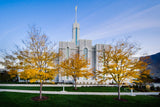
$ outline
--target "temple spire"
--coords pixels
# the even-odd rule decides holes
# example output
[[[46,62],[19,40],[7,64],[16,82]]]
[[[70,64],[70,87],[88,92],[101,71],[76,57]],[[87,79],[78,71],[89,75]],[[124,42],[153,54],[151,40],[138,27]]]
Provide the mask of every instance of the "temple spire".
[[[72,34],[72,40],[76,45],[77,46],[78,45],[79,35],[80,30],[80,26],[77,22],[77,6],[75,6],[75,22],[73,23]]]
[[[75,23],[77,23],[77,6],[75,6]]]

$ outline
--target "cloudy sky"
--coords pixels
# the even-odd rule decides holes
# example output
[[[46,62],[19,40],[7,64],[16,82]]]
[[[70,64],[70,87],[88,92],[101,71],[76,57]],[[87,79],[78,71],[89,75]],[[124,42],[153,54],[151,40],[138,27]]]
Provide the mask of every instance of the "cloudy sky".
[[[140,45],[142,49],[137,55],[142,55],[143,53],[154,54],[160,52],[160,0],[0,0],[0,49],[4,49],[11,50],[15,48],[15,44],[21,45],[21,40],[27,39],[27,31],[29,31],[29,26],[36,25],[41,28],[44,33],[48,36],[51,41],[55,41],[58,44],[59,41],[70,41],[72,38],[72,24],[74,23],[75,15],[75,9],[74,9],[77,4],[78,8],[78,22],[80,25],[80,39],[89,39],[93,40],[93,45],[100,43],[112,43],[112,41],[117,40],[130,36],[130,41],[136,42]]]

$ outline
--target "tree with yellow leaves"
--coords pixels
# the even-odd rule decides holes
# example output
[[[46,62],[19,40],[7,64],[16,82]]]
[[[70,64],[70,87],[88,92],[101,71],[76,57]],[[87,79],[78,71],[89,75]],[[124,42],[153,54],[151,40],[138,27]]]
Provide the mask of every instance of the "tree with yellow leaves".
[[[2,60],[0,62],[1,65],[5,66],[5,69],[7,69],[7,73],[9,74],[10,78],[14,80],[15,81],[19,80],[18,79],[18,71],[17,67],[18,69],[18,65],[17,61],[16,56],[13,55],[6,52],[5,53],[2,57]]]
[[[88,77],[93,76],[92,69],[89,68],[90,63],[88,63],[90,62],[83,57],[85,56],[81,56],[78,54],[74,54],[72,55],[71,56],[71,57],[61,62],[60,67],[62,68],[61,72],[63,73],[61,73],[62,75],[71,76],[73,78],[75,85],[75,90],[77,90],[77,78],[81,77],[90,78]]]
[[[36,27],[32,27],[30,32],[28,32],[29,36],[29,39],[25,41],[23,41],[23,47],[18,47],[16,52],[14,52],[14,54],[16,57],[18,61],[18,66],[17,68],[19,69],[20,73],[19,73],[21,78],[28,80],[28,78],[30,82],[36,82],[36,81],[40,82],[40,99],[42,99],[42,91],[43,81],[44,83],[47,79],[48,80],[52,81],[58,73],[58,69],[56,64],[56,60],[57,60],[59,54],[54,51],[54,46],[56,45],[52,45],[50,41],[49,43],[47,36],[43,34],[41,34],[40,29],[39,31]]]
[[[127,42],[129,41],[119,41],[114,45],[108,45],[108,47],[104,50],[100,51],[99,59],[99,63],[103,63],[103,69],[98,71],[97,70],[97,75],[99,82],[104,82],[108,80],[114,80],[115,82],[118,86],[118,98],[120,101],[120,88],[124,83],[128,82],[132,83],[136,81],[137,82],[138,82],[138,78],[140,78],[141,71],[142,72],[148,75],[150,71],[147,68],[148,63],[138,58],[133,57],[139,49],[132,43]]]
[[[153,78],[152,80],[151,75],[153,75],[153,73],[150,73],[150,70],[148,66],[151,62],[151,60],[149,56],[144,56],[146,57],[141,57],[140,60],[146,62],[143,66],[146,66],[148,67],[144,69],[141,69],[140,75],[138,79],[138,83],[141,87],[143,83],[145,85],[147,84],[145,83],[149,83],[153,82]],[[145,64],[146,64],[147,65],[145,65]]]
[[[19,72],[19,74],[20,78],[26,80],[26,83],[28,83],[29,79],[31,79],[32,72],[30,72],[29,68],[28,70],[26,69],[21,72]]]

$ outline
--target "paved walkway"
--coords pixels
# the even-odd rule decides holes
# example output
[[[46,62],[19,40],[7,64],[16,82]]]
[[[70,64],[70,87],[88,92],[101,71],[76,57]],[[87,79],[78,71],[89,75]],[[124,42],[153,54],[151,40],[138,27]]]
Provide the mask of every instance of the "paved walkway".
[[[0,84],[0,86],[24,86],[29,87],[27,86],[32,87],[38,87],[41,85],[39,84]],[[43,84],[43,87],[60,87],[64,86],[67,87],[71,87],[75,85],[71,84],[63,84],[65,85],[61,84]],[[118,85],[77,85],[77,87],[82,87],[83,86],[87,87],[92,86],[106,86],[113,87]]]
[[[56,94],[71,95],[116,95],[119,93],[115,92],[71,92],[63,91],[65,92],[61,91],[42,91],[43,94]],[[8,89],[0,89],[0,92],[11,92],[26,93],[39,93],[39,91],[33,90],[22,90]],[[132,95],[158,95],[160,92],[134,92]],[[121,92],[121,95],[130,95],[132,94],[129,92]]]
[[[0,86],[17,86],[30,87],[40,87],[40,84],[0,84]],[[43,84],[43,87],[62,87],[63,85],[63,84]],[[64,86],[67,87],[72,87],[74,85],[70,84],[65,85],[67,84],[65,84]]]

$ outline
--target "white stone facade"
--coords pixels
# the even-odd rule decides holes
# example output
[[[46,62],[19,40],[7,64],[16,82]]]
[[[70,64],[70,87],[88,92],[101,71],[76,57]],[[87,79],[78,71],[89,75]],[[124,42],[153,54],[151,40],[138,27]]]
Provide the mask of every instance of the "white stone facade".
[[[62,55],[64,56],[59,59],[59,63],[65,59],[69,57],[73,54],[79,53],[81,55],[85,55],[85,59],[86,57],[90,62],[91,63],[89,67],[89,68],[93,68],[94,72],[96,72],[96,70],[101,70],[103,66],[101,65],[103,64],[99,63],[98,59],[99,51],[104,49],[108,46],[104,44],[97,44],[94,46],[92,46],[92,40],[80,39],[79,40],[80,34],[79,36],[80,32],[80,26],[77,22],[76,19],[74,25],[73,23],[72,34],[72,41],[68,42],[60,41],[59,44],[59,53],[60,51],[64,54]],[[78,84],[98,84],[96,80],[95,82],[95,75],[94,77],[87,79],[82,77],[77,80]],[[59,72],[58,79],[55,81],[59,82],[63,82],[67,83],[68,82],[72,82],[73,84],[73,78],[71,77],[62,77],[60,71]]]

